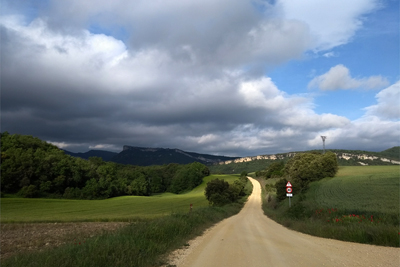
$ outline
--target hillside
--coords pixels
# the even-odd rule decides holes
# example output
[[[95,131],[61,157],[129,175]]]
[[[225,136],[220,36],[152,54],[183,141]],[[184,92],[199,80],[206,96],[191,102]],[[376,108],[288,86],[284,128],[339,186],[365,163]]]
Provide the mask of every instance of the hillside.
[[[89,159],[89,157],[99,157],[103,159],[105,161],[111,161],[113,157],[114,157],[119,153],[107,151],[101,150],[91,150],[87,152],[81,153],[76,153],[65,150],[62,150],[66,153],[65,154],[75,157],[83,158],[84,159]]]
[[[118,163],[136,165],[140,166],[161,165],[173,163],[186,164],[195,162],[199,162],[208,165],[236,159],[235,157],[230,157],[209,155],[183,151],[178,149],[160,148],[156,148],[136,147],[124,145],[123,151],[113,157],[111,161]]]
[[[208,165],[216,164],[218,163],[236,159],[239,157],[214,156],[216,155],[201,154],[192,152],[188,152],[178,149],[160,148],[138,147],[125,145],[120,153],[101,150],[92,150],[82,153],[76,153],[65,150],[63,151],[67,154],[76,157],[87,159],[90,157],[100,157],[105,161],[109,161],[122,164],[127,164],[141,166],[161,165],[173,163],[182,164],[187,164],[197,162]]]
[[[378,153],[381,155],[381,156],[391,158],[400,160],[400,146],[398,146],[391,148]]]
[[[117,164],[113,162],[106,162],[98,157],[92,157],[87,160],[69,155],[55,146],[32,136],[5,133],[0,133],[0,140],[2,145],[0,170],[1,174],[1,198],[8,194],[16,194],[21,197],[31,198],[36,197],[82,199],[102,199],[126,195],[147,196],[154,194],[168,192],[178,194],[192,189],[202,183],[202,178],[210,174],[209,169],[204,165],[198,162],[194,162],[185,165],[179,164],[171,164],[160,166],[137,166]],[[99,153],[108,155],[110,153]]]
[[[337,155],[339,166],[354,166],[377,165],[400,165],[400,147],[394,147],[380,152],[373,152],[358,150],[353,150],[333,149],[329,150]],[[293,157],[296,153],[313,152],[322,153],[322,150],[314,150],[310,151],[294,152],[266,155],[262,155],[251,157],[245,157],[218,163],[209,167],[212,173],[241,173],[242,171],[253,172],[262,170],[269,166],[272,163],[276,161],[286,161]]]

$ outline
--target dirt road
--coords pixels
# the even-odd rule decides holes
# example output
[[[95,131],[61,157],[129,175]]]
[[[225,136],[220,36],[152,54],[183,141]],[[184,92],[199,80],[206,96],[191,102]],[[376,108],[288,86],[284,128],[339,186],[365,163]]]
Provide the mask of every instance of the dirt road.
[[[254,187],[253,192],[242,211],[237,215],[227,219],[218,224],[200,238],[190,242],[190,248],[185,250],[175,261],[170,263],[179,266],[201,267],[212,266],[242,267],[253,266],[294,266],[298,267],[323,266],[400,266],[400,248],[393,248],[345,242],[329,239],[325,239],[307,235],[290,230],[276,223],[264,215],[261,208],[261,186],[256,180],[250,178]]]

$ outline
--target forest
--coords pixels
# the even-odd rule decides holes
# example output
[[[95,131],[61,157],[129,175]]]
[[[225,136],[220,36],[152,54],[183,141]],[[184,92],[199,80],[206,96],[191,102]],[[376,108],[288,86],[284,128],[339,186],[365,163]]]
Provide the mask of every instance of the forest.
[[[11,134],[4,132],[1,136],[1,195],[10,194],[16,194],[21,197],[36,197],[82,199],[102,199],[127,195],[147,196],[158,193],[169,192],[179,194],[190,190],[202,183],[203,177],[208,176],[210,172],[206,166],[197,162],[185,165],[177,164],[172,164],[157,166],[141,166],[125,165],[104,161],[98,157],[92,157],[87,160],[66,155],[63,151],[53,145],[34,137],[25,135]]]

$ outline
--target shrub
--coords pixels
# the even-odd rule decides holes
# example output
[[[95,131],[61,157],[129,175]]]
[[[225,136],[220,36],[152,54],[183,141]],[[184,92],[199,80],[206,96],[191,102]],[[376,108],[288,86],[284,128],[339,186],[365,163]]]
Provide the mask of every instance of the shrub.
[[[277,181],[275,185],[277,193],[276,198],[277,196],[278,201],[282,201],[282,200],[286,199],[286,185],[288,181],[286,179],[282,179],[278,181]]]
[[[221,206],[231,202],[232,196],[231,197],[232,192],[229,188],[229,183],[225,181],[222,179],[214,179],[207,183],[207,185],[205,189],[205,195],[210,204],[210,205],[217,206]]]
[[[291,218],[296,219],[300,219],[306,217],[306,210],[302,202],[296,202],[292,207],[291,206],[287,212],[287,215]]]
[[[338,164],[337,159],[335,153],[329,152],[323,155],[316,153],[301,153],[297,154],[291,159],[287,163],[284,170],[286,177],[290,177],[291,182],[297,184],[301,189],[305,189],[310,182],[319,180],[326,177],[333,177],[336,175],[338,168]]]
[[[222,206],[226,204],[231,203],[238,201],[241,197],[246,195],[246,191],[245,188],[248,180],[245,176],[241,176],[240,179],[234,181],[234,183],[230,185],[229,183],[223,180],[215,179],[207,183],[205,191],[205,195],[210,205],[215,206]]]

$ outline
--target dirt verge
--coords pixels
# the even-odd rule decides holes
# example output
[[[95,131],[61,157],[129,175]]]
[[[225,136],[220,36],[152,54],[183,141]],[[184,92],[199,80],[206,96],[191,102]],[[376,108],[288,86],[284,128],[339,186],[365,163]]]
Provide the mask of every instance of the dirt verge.
[[[86,239],[103,233],[105,231],[113,231],[129,224],[126,222],[83,222],[79,223],[32,223],[10,224],[2,224],[0,241],[1,245],[1,251],[0,255],[2,259],[8,258],[20,252],[29,251],[40,251],[48,248],[52,248],[60,246],[64,244],[70,243],[78,245],[84,243]]]

